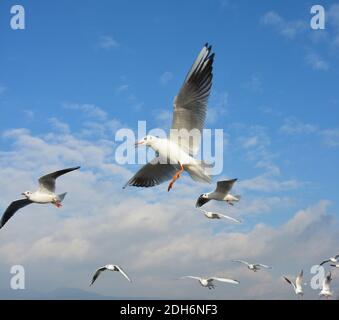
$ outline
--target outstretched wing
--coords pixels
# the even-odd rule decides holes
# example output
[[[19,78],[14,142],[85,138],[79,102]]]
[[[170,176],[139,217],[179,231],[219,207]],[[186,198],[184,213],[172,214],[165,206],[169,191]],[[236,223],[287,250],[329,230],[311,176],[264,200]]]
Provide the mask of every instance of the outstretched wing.
[[[283,278],[284,278],[286,282],[293,286],[294,290],[296,288],[294,283],[288,278],[284,276]]]
[[[90,286],[94,285],[93,284],[101,273],[102,272],[108,269],[106,267],[102,267],[98,269],[97,269],[92,279]]]
[[[176,169],[174,165],[168,164],[163,164],[159,163],[158,158],[154,158],[151,162],[145,165],[127,182],[123,188],[126,188],[127,186],[144,187],[153,187],[167,181],[171,180],[175,173],[176,173]]]
[[[224,214],[223,214],[218,213],[216,214],[228,220],[238,223],[242,223],[242,221],[238,219],[228,216]]]
[[[303,270],[301,270],[301,271],[297,277],[296,278],[295,285],[299,288],[301,288],[303,283]]]
[[[241,260],[232,260],[232,262],[237,262],[243,264],[247,266],[249,266],[249,263],[247,261]]]
[[[233,180],[219,181],[217,183],[217,187],[215,191],[215,192],[219,193],[224,194],[226,195],[232,188],[234,184],[237,180],[238,179],[231,179]]]
[[[257,266],[267,269],[272,269],[272,267],[264,264],[255,264],[255,266]]]
[[[0,229],[4,226],[11,217],[20,209],[34,202],[28,199],[19,199],[21,200],[17,200],[11,203],[4,213],[1,219],[0,224]]]
[[[179,278],[182,279],[192,279],[200,281],[202,279],[200,277],[192,276],[186,276]]]
[[[320,267],[321,266],[327,263],[328,262],[330,262],[329,258],[328,260],[325,260],[320,263]]]
[[[196,208],[200,208],[201,207],[205,204],[211,200],[211,199],[206,198],[202,197],[202,194],[197,200],[196,204]]]
[[[172,140],[178,141],[181,147],[187,150],[190,154],[194,154],[198,151],[200,142],[201,133],[204,126],[206,115],[207,105],[212,85],[214,53],[211,55],[211,47],[207,43],[202,49],[187,75],[178,95],[177,96],[174,101],[174,106],[172,128],[170,138]],[[180,135],[180,130],[184,129],[186,132],[190,132],[194,129],[200,137],[194,138],[193,141],[182,135]],[[177,140],[180,136],[180,141]]]
[[[78,167],[80,166],[76,167],[65,169],[48,174],[44,176],[39,179],[40,190],[45,192],[49,192],[54,193],[55,191],[55,187],[56,179],[61,176],[72,171],[77,170],[81,167]]]
[[[240,282],[236,280],[223,278],[215,277],[214,277],[210,278],[210,279],[221,282],[233,284],[239,284]]]
[[[122,275],[130,282],[133,282],[131,280],[121,267],[117,266],[115,266]]]

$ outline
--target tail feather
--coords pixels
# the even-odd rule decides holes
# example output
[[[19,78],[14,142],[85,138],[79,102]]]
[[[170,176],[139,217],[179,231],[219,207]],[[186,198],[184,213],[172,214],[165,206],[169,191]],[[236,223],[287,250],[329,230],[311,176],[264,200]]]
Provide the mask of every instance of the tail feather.
[[[58,196],[58,197],[60,201],[61,202],[62,202],[67,194],[67,192],[59,195]]]
[[[212,179],[211,178],[205,171],[202,165],[186,165],[185,168],[188,173],[194,181],[206,183],[211,183]]]

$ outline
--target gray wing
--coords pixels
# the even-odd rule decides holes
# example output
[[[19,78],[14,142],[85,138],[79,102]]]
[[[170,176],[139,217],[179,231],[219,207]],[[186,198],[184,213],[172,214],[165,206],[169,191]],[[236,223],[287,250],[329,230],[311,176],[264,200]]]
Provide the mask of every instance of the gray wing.
[[[34,202],[30,201],[32,200],[24,199],[19,199],[21,200],[17,200],[11,203],[4,213],[1,219],[0,224],[0,229],[4,226],[11,217],[20,209]]]
[[[77,170],[81,167],[77,166],[79,167],[76,167],[65,169],[48,174],[44,176],[39,179],[40,190],[54,193],[55,191],[55,183],[57,178],[65,174],[75,170]]]
[[[211,47],[206,44],[202,49],[187,75],[178,95],[177,96],[174,101],[174,106],[172,128],[177,130],[171,132],[171,139],[176,139],[179,137],[173,132],[183,129],[187,130],[189,132],[194,128],[200,135],[203,128],[206,116],[207,105],[212,85],[214,53],[211,55]],[[181,137],[180,145],[192,154],[197,153],[201,139],[194,139],[193,143],[188,138]]]
[[[209,279],[214,280],[216,281],[228,283],[235,284],[237,284],[241,283],[237,280],[229,279],[225,278],[213,277]]]
[[[321,266],[327,263],[328,262],[330,262],[330,260],[325,260],[321,262],[320,265]]]
[[[102,272],[106,270],[108,268],[104,267],[100,267],[102,268],[97,269],[92,279],[90,286],[94,285],[93,284],[96,280],[100,274]]]
[[[284,276],[283,278],[284,278],[286,282],[293,286],[294,290],[296,288],[295,284],[288,278]]]
[[[238,179],[231,179],[233,180],[219,181],[217,183],[217,187],[215,191],[215,192],[219,193],[224,194],[226,195],[232,188],[234,184],[237,180]]]
[[[264,264],[259,263],[257,264],[254,265],[260,267],[267,269],[272,269],[272,267]]]
[[[174,165],[168,164],[162,164],[158,162],[158,158],[155,158],[149,163],[145,165],[125,184],[124,189],[128,186],[143,187],[153,187],[162,183],[166,181],[171,180],[175,173],[176,173],[176,169]]]
[[[247,261],[241,260],[232,260],[232,262],[236,262],[249,266],[249,263]]]
[[[116,265],[117,266],[115,266],[122,275],[130,282],[133,282],[131,280],[124,270],[120,267]]]

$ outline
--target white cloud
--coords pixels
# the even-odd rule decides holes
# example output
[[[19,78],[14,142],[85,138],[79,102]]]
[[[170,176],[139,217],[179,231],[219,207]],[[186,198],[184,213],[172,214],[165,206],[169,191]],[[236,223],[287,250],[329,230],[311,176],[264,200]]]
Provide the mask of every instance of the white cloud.
[[[339,129],[327,129],[322,131],[321,130],[321,135],[323,136],[325,144],[331,147],[335,147],[339,146]]]
[[[306,29],[307,31],[307,24],[303,21],[299,20],[291,21],[287,21],[276,12],[274,11],[269,11],[261,18],[261,22],[265,25],[271,26],[275,28],[281,35],[287,38],[292,39],[296,37],[297,35],[303,33]]]
[[[313,53],[309,53],[305,58],[307,63],[311,66],[313,70],[320,71],[326,71],[328,70],[330,66],[328,62],[327,62],[321,57],[317,54]]]
[[[123,92],[128,90],[129,86],[128,84],[124,84],[122,85],[121,85],[116,88],[116,92],[119,93]]]
[[[99,47],[105,49],[110,49],[119,47],[121,45],[111,36],[103,35],[105,36],[100,36],[98,44]]]
[[[284,119],[284,123],[281,127],[280,130],[281,132],[289,135],[300,134],[309,134],[317,132],[318,128],[314,125],[312,124],[304,123],[294,118]]]
[[[26,276],[30,283],[29,290],[49,291],[59,287],[87,288],[93,272],[99,265],[109,263],[120,263],[135,281],[131,284],[118,277],[114,278],[114,287],[110,281],[99,280],[93,290],[103,294],[124,297],[190,298],[194,299],[217,298],[275,298],[291,296],[290,288],[282,285],[280,281],[282,273],[293,274],[303,266],[307,275],[308,267],[330,254],[338,241],[337,220],[328,213],[328,204],[325,200],[298,212],[290,219],[286,216],[284,225],[275,227],[259,223],[253,226],[214,223],[204,218],[194,207],[195,200],[205,186],[198,185],[183,177],[172,193],[167,193],[165,184],[150,190],[141,190],[133,188],[122,190],[122,186],[132,174],[129,170],[114,164],[112,143],[106,140],[87,140],[74,134],[51,131],[41,136],[32,135],[26,128],[5,131],[2,135],[10,145],[8,150],[0,150],[0,181],[16,181],[3,184],[0,206],[2,210],[24,189],[35,189],[38,177],[45,173],[68,166],[80,164],[82,169],[60,178],[57,186],[58,192],[68,191],[63,208],[59,210],[51,206],[36,205],[28,206],[10,220],[0,234],[0,267],[2,271],[12,264],[23,264],[26,268]],[[269,212],[274,214],[274,210],[290,200],[279,196],[244,200],[244,206],[231,211],[236,216],[241,214],[246,221],[248,215]],[[242,281],[238,287],[219,286],[212,292],[205,290],[195,283],[172,280],[189,273],[199,275],[216,275],[234,277]],[[274,266],[273,271],[260,273],[255,276],[246,269],[234,266],[229,260],[239,258],[264,262]],[[313,292],[309,290],[304,298],[312,297]],[[1,282],[0,288],[8,285]],[[244,191],[246,186],[239,185]],[[262,132],[257,128],[255,132]]]
[[[174,76],[172,72],[167,71],[163,73],[160,78],[161,83],[164,85],[168,84],[173,78]]]
[[[107,113],[102,109],[92,104],[88,104],[64,103],[63,106],[65,109],[76,110],[80,111],[90,118],[96,118],[99,120],[105,120],[107,117]]]

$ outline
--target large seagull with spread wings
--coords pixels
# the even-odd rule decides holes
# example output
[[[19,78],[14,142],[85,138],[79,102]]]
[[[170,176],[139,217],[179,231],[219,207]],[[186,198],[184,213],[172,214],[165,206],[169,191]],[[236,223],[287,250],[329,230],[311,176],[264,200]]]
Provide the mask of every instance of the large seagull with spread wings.
[[[208,99],[210,95],[212,85],[214,53],[211,53],[211,47],[207,43],[201,51],[190,70],[178,95],[174,101],[174,106],[172,128],[168,139],[163,139],[153,136],[147,136],[136,143],[136,147],[143,145],[151,148],[156,152],[156,156],[152,161],[145,165],[127,182],[125,186],[146,187],[152,187],[167,181],[171,180],[167,190],[170,191],[176,181],[185,170],[195,182],[211,183],[211,179],[210,175],[206,173],[207,164],[194,158],[199,150],[206,115]]]
[[[34,192],[26,191],[21,194],[25,197],[22,199],[16,200],[11,203],[4,213],[0,220],[0,229],[4,227],[4,226],[13,215],[19,210],[24,207],[34,203],[42,204],[46,204],[50,203],[54,205],[58,208],[62,206],[61,204],[65,197],[67,193],[59,194],[59,195],[55,193],[56,185],[56,179],[61,176],[68,173],[78,169],[81,167],[74,167],[72,168],[64,169],[51,173],[39,178],[39,189]]]

